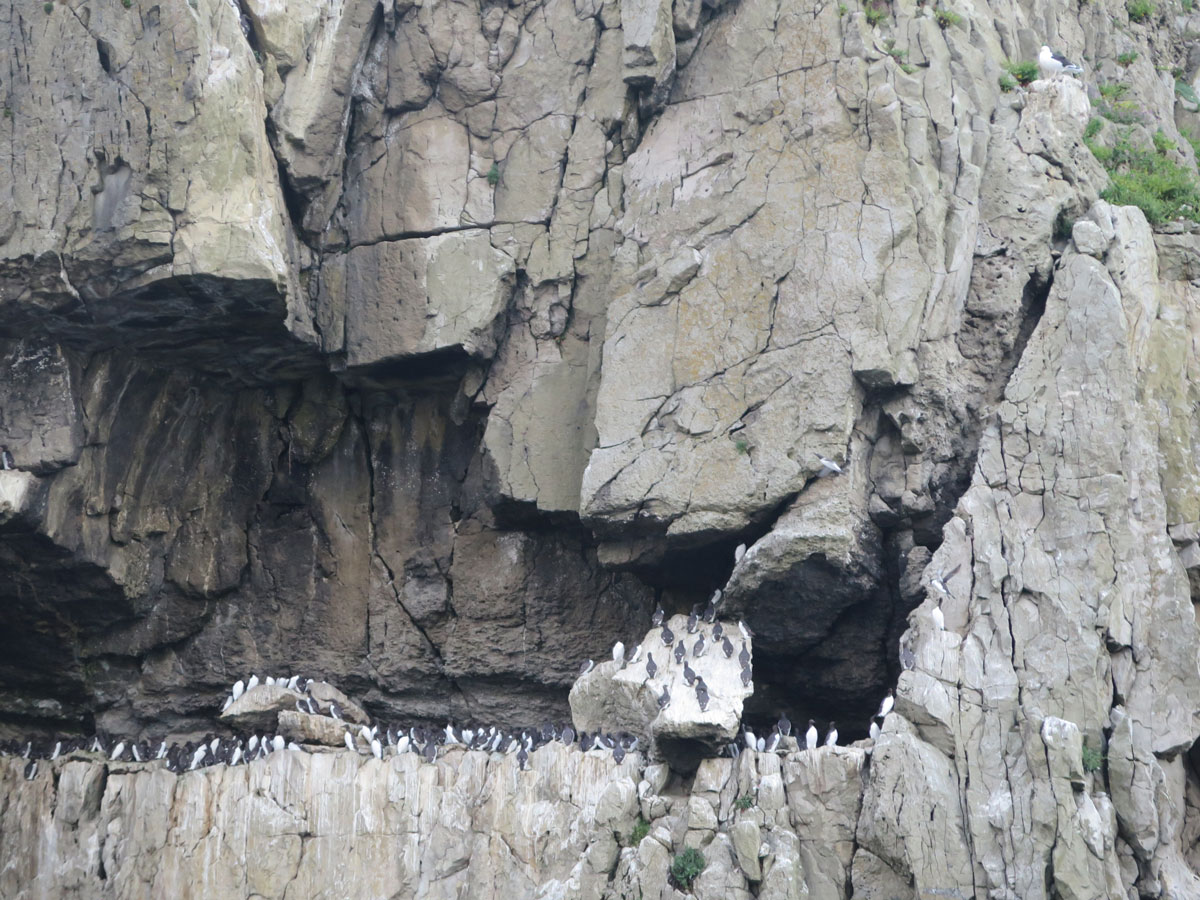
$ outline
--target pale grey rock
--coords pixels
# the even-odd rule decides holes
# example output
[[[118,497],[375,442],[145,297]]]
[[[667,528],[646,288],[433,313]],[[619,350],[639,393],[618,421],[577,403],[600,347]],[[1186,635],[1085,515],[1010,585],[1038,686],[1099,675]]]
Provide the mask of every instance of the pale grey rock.
[[[302,745],[316,745],[340,748],[345,747],[344,738],[347,728],[345,723],[324,715],[313,715],[293,709],[285,709],[278,712],[275,728],[288,739]]]
[[[738,864],[749,880],[755,882],[762,881],[762,868],[759,856],[759,849],[762,843],[761,833],[757,824],[749,821],[744,821],[734,824],[730,829],[730,837]]]
[[[1072,238],[1077,252],[1098,258],[1102,257],[1107,247],[1107,243],[1099,226],[1089,220],[1078,220],[1072,228]]]

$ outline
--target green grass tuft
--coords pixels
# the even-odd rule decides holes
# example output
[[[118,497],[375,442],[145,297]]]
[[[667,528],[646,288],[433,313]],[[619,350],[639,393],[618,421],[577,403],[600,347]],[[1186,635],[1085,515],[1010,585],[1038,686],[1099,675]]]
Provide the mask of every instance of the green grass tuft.
[[[1177,79],[1175,83],[1175,93],[1184,100],[1194,105],[1200,106],[1200,100],[1191,84],[1181,79]]]
[[[697,848],[688,848],[675,856],[671,865],[671,876],[676,885],[685,890],[689,889],[694,880],[702,873],[706,865],[706,861],[702,853]]]
[[[754,804],[754,800],[752,796],[748,794],[740,796],[736,801],[734,805],[736,809],[744,811],[752,808]]]
[[[1105,167],[1110,177],[1110,185],[1100,193],[1101,198],[1116,205],[1130,205],[1139,207],[1151,225],[1160,225],[1180,218],[1200,222],[1200,187],[1191,171],[1165,155],[1165,150],[1151,151],[1134,147],[1130,141],[1130,131],[1127,127],[1112,147],[1096,145],[1090,139],[1085,142],[1088,148]]]
[[[999,77],[998,82],[1000,88],[1002,92],[1011,92],[1017,87],[1017,83],[1011,75],[1006,73]]]
[[[734,444],[736,451],[740,454],[748,454],[749,450],[749,444],[747,440],[743,438],[736,439]]]
[[[1093,140],[1103,127],[1103,121],[1097,117],[1093,117],[1089,121],[1083,133],[1083,140],[1085,144]]]
[[[839,3],[838,9],[838,13],[839,17],[844,17],[848,11],[848,6],[844,3]]]
[[[964,18],[960,15],[944,7],[939,7],[935,12],[935,18],[938,24],[943,30],[949,27],[957,27],[963,24]]]
[[[864,14],[868,24],[874,27],[880,24],[887,16],[886,10],[877,4],[870,4],[865,9]]]
[[[1004,66],[1005,70],[1022,86],[1027,86],[1038,78],[1039,73],[1038,64],[1034,61],[1029,61],[1017,62],[1007,61]]]
[[[1138,57],[1138,53],[1134,51],[1129,51],[1119,54],[1116,58],[1116,62],[1123,67],[1127,67],[1133,64]]]
[[[637,847],[648,834],[650,829],[649,823],[640,816],[634,826],[630,835],[630,846]]]
[[[1082,748],[1082,762],[1085,772],[1092,773],[1099,771],[1102,767],[1104,762],[1104,755],[1100,749],[1089,747],[1085,742]]]
[[[1131,21],[1140,23],[1148,21],[1155,12],[1155,6],[1152,0],[1128,0],[1126,7],[1129,18]]]
[[[487,173],[487,181],[490,186],[495,187],[498,183],[500,179],[500,172],[497,163],[493,162]]]
[[[44,12],[48,14],[52,13],[54,8],[54,3],[48,1],[43,4],[43,8]]]
[[[1152,138],[1156,151],[1161,155],[1165,155],[1176,148],[1175,142],[1168,137],[1160,128],[1154,134]]]

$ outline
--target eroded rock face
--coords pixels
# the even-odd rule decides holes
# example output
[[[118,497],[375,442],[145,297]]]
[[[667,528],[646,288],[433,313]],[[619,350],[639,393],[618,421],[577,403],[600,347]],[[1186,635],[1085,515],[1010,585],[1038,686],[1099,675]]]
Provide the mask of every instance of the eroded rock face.
[[[22,471],[0,473],[0,717],[5,729],[209,730],[229,683],[255,669],[335,679],[377,716],[526,723],[563,716],[577,664],[641,633],[656,602],[677,614],[717,590],[759,636],[750,719],[832,719],[853,739],[898,675],[896,708],[871,761],[832,752],[793,803],[787,766],[761,761],[753,785],[763,817],[728,813],[728,779],[703,762],[686,802],[648,773],[643,797],[617,776],[602,805],[610,825],[638,804],[655,828],[634,850],[601,828],[552,872],[497,863],[506,892],[669,895],[669,855],[693,843],[712,849],[696,893],[715,896],[918,897],[940,890],[993,899],[1196,895],[1198,647],[1193,598],[1200,597],[1200,363],[1194,307],[1200,240],[1188,227],[1149,228],[1139,212],[1097,201],[1108,177],[1081,139],[1100,108],[1097,85],[1120,81],[1142,122],[1102,122],[1091,140],[1142,147],[1191,167],[1200,114],[1179,85],[1196,84],[1195,15],[1130,22],[1124,8],[955,5],[956,23],[929,5],[891,5],[877,24],[839,4],[622,0],[377,5],[371,2],[84,4],[72,1],[0,14],[3,118],[11,163],[0,171],[0,428]],[[1002,91],[1002,62],[1032,57],[1045,40],[1087,63],[1086,75]],[[460,851],[396,879],[390,891],[452,892],[472,865]],[[64,791],[64,822],[117,786],[89,769]],[[301,840],[283,852],[297,893],[312,893],[320,877]],[[53,878],[84,878],[99,851],[65,843]],[[599,718],[644,717],[641,689]],[[176,866],[171,887],[204,883]],[[531,859],[488,840],[488,854]]]

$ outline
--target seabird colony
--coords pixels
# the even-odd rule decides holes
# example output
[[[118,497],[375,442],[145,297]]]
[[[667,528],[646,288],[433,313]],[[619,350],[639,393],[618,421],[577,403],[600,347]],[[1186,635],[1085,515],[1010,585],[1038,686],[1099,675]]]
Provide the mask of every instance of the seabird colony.
[[[453,747],[515,755],[522,770],[526,768],[530,753],[555,741],[582,751],[608,751],[618,764],[639,748],[639,738],[629,733],[576,733],[572,726],[552,723],[512,730],[491,727],[461,727],[452,721],[440,728],[395,725],[354,725],[344,722],[343,711],[335,700],[323,708],[310,691],[316,682],[300,676],[283,677],[251,675],[248,679],[235,682],[222,706],[222,713],[259,684],[277,686],[302,695],[295,705],[301,713],[326,716],[345,723],[344,742],[347,750],[379,759],[411,752],[427,762],[435,762],[440,751]],[[166,740],[136,741],[102,735],[0,742],[0,756],[26,758],[25,778],[36,778],[39,760],[54,760],[69,754],[95,754],[109,761],[142,763],[162,761],[169,771],[180,773],[219,764],[234,766],[259,760],[277,752],[307,752],[304,747],[277,734],[243,734],[225,738],[209,733],[201,740],[168,744]],[[665,665],[682,665],[685,682],[695,693],[700,710],[705,711],[710,701],[708,685],[691,662],[700,660],[710,648],[730,660],[737,652],[743,685],[752,684],[751,656],[747,644],[754,632],[741,620],[734,636],[715,618],[724,595],[718,589],[703,608],[696,604],[687,618],[686,636],[677,636],[666,623],[667,614],[660,605],[650,619],[659,639],[652,650],[639,644],[628,651],[620,640],[613,646],[612,657],[623,670],[640,663],[644,668],[644,683],[651,684],[662,670],[652,654],[659,648]],[[792,736],[792,723],[783,714],[768,735],[757,736],[747,724],[739,740],[725,746],[721,754],[736,758],[745,750],[757,752],[787,752],[799,744]],[[890,691],[871,720],[869,735],[874,740],[896,701]],[[809,719],[802,749],[812,752],[818,750],[819,732],[813,719]],[[947,583],[962,566],[933,577],[930,584],[943,595],[950,595]],[[821,475],[842,474],[839,464],[818,454],[822,467]],[[656,694],[659,709],[666,709],[673,700],[666,684]],[[836,746],[839,732],[830,720],[823,746]],[[579,667],[580,678],[593,670],[596,664],[590,658]],[[741,563],[748,551],[741,543],[735,550],[735,564]],[[932,613],[937,627],[942,627],[940,607]],[[740,649],[730,639],[739,639]]]

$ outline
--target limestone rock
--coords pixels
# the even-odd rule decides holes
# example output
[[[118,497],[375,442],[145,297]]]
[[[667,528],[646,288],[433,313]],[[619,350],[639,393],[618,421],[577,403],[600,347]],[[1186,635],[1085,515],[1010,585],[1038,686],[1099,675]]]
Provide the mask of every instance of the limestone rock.
[[[719,644],[712,647],[712,626],[701,623],[695,634],[687,634],[687,616],[676,615],[664,623],[687,649],[683,663],[675,663],[672,646],[662,644],[662,629],[652,628],[641,641],[641,659],[623,668],[615,661],[606,661],[578,679],[570,693],[572,718],[577,731],[629,731],[650,745],[652,755],[693,770],[703,755],[717,751],[737,736],[745,698],[753,693],[753,687],[741,683],[741,666],[736,655],[726,659]],[[685,681],[684,662],[707,684],[708,700],[705,709],[701,710],[696,689]],[[707,647],[699,658],[694,655],[695,645],[702,638]],[[655,662],[655,678],[647,678],[647,660]],[[725,632],[737,633],[736,623],[722,622]],[[670,702],[662,709],[658,702],[666,690]],[[747,641],[747,649],[752,653],[751,642]]]

